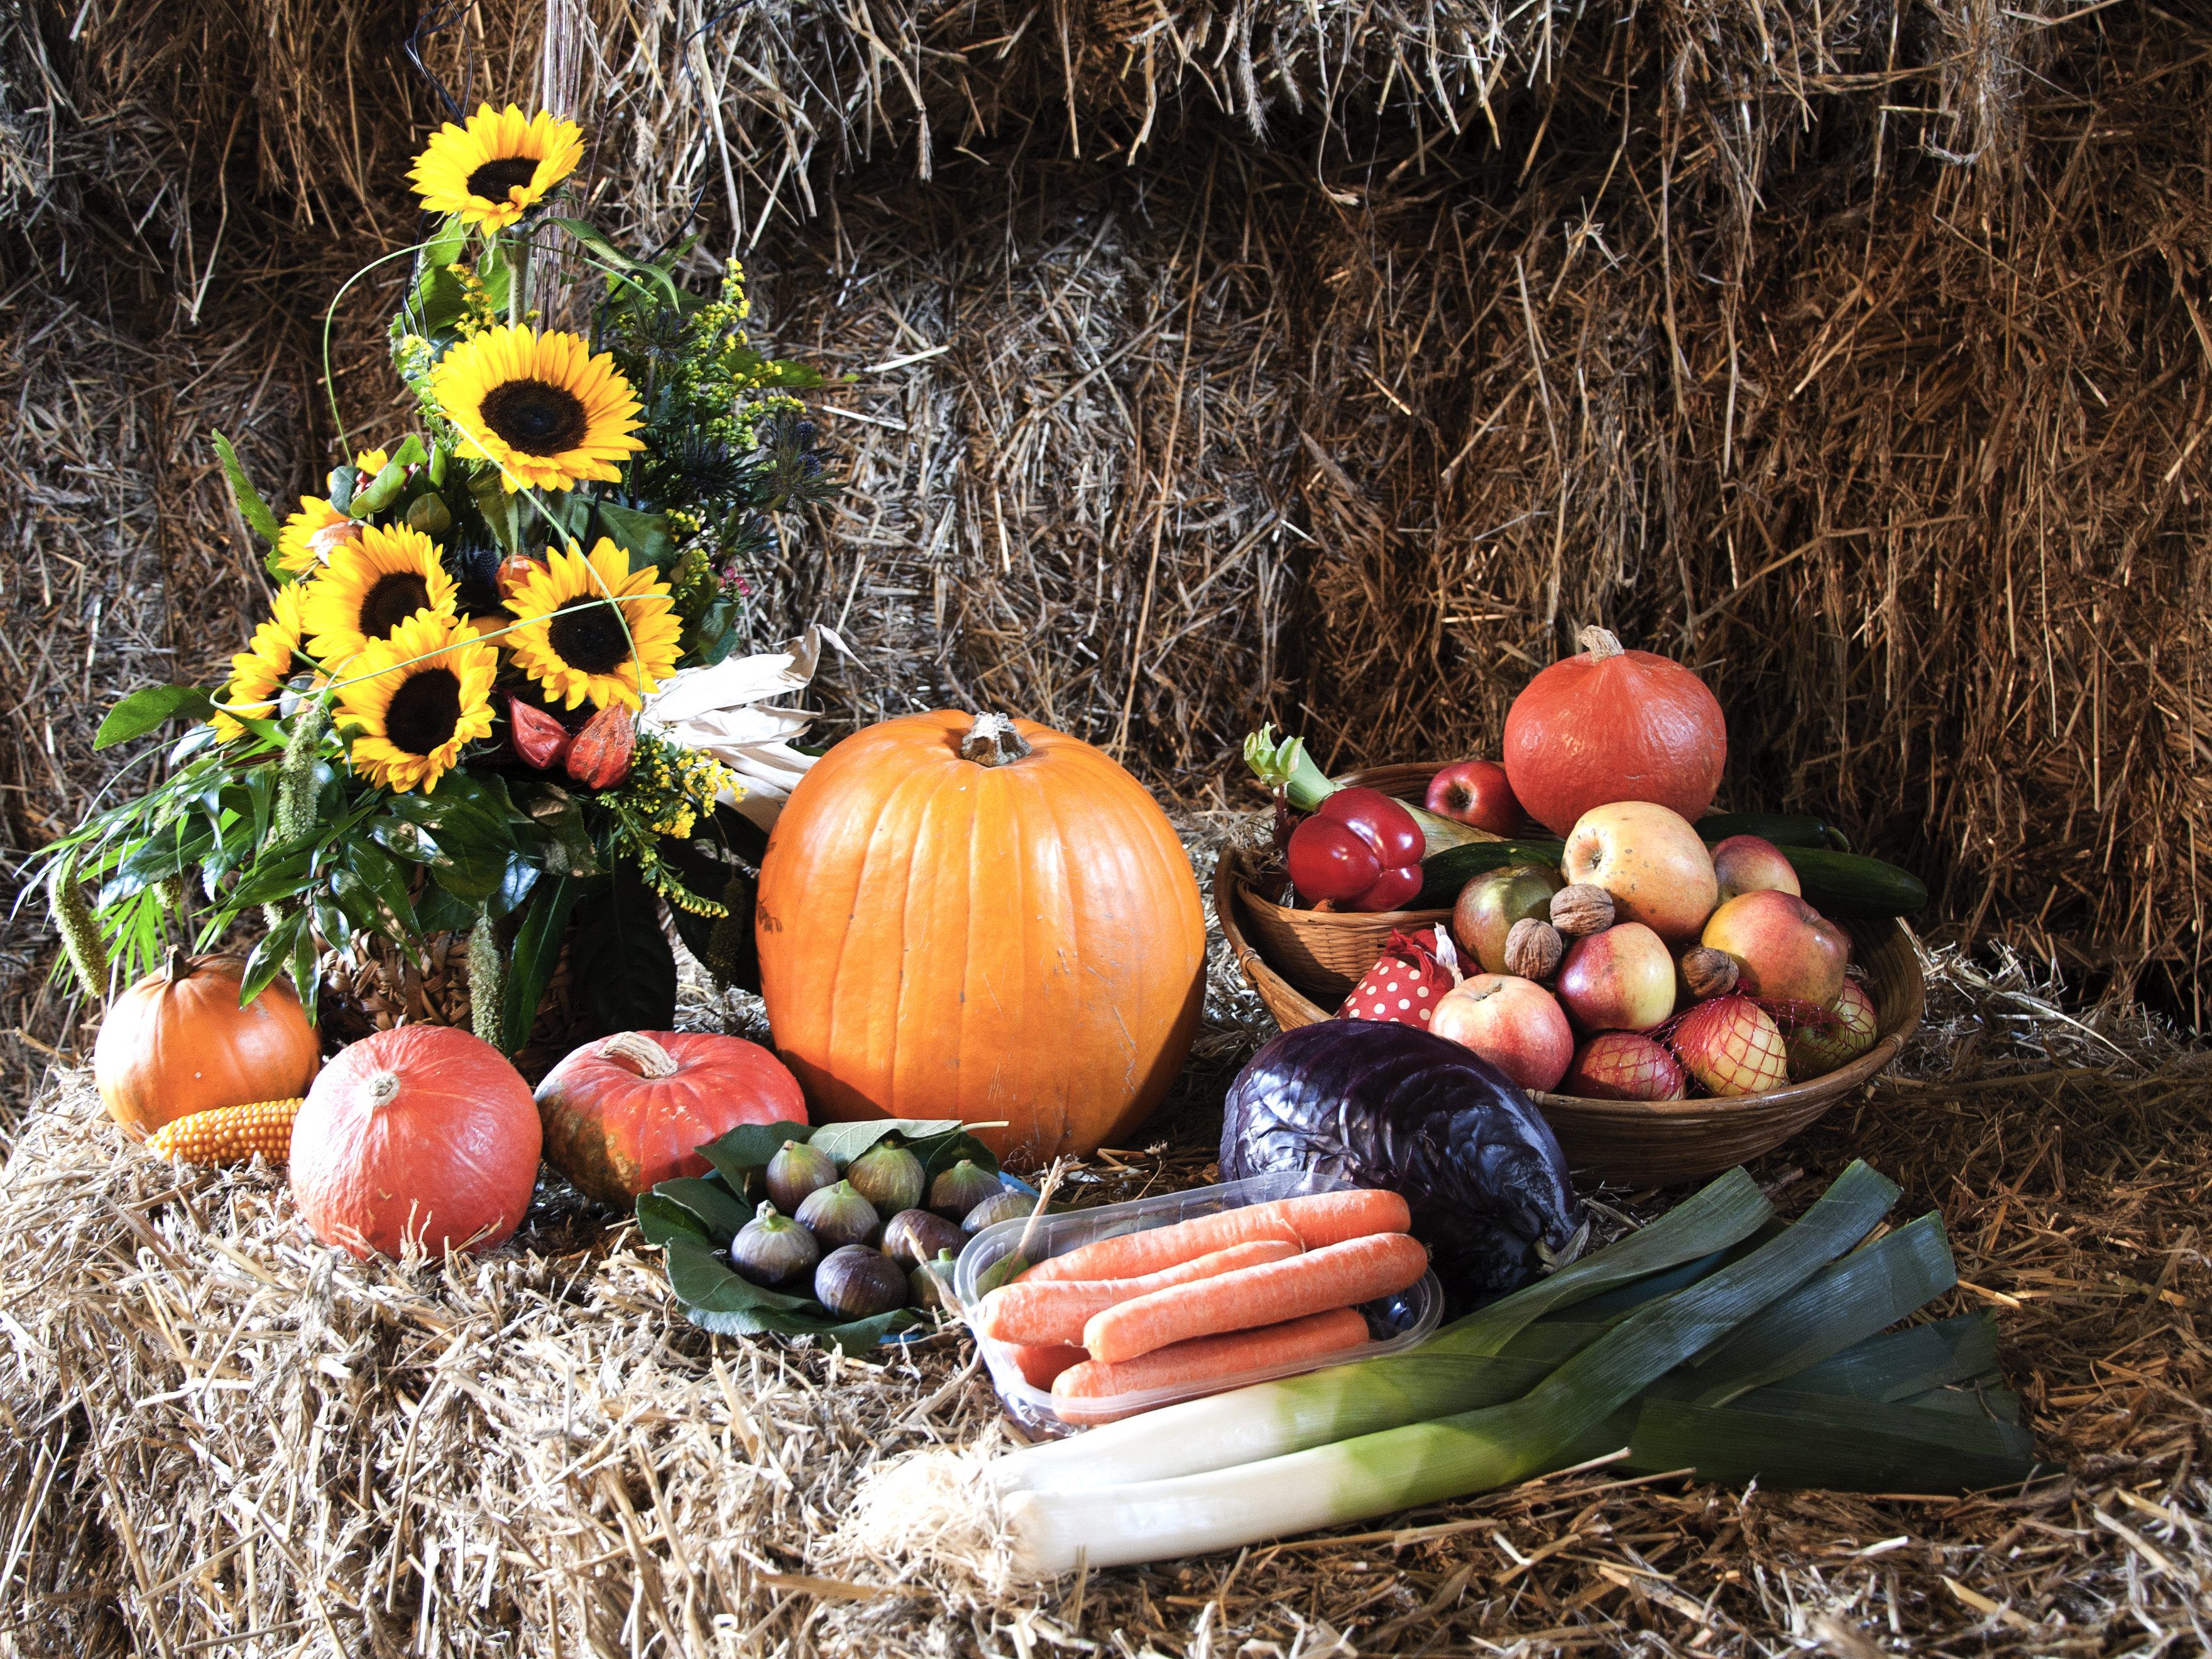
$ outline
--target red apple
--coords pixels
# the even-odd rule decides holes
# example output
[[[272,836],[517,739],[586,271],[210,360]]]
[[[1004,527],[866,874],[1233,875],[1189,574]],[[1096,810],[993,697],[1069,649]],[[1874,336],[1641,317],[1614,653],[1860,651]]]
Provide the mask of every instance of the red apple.
[[[1643,1031],[1659,1024],[1673,1012],[1675,999],[1675,964],[1668,946],[1651,928],[1638,922],[1626,922],[1575,940],[1566,951],[1554,982],[1555,994],[1577,1028],[1584,1032],[1614,1030]]]
[[[1565,843],[1563,869],[1569,884],[1590,884],[1605,889],[1614,899],[1616,921],[1642,922],[1671,944],[1695,938],[1718,900],[1711,858],[1692,826],[1678,813],[1656,804],[1626,800],[1591,809],[1578,820]]]
[[[1786,1047],[1775,1019],[1747,996],[1729,995],[1699,1002],[1674,1029],[1670,1040],[1674,1051],[1690,1073],[1715,1097],[1743,1097],[1778,1088],[1787,1078]]]
[[[1429,812],[1504,836],[1514,836],[1522,829],[1526,815],[1512,789],[1503,765],[1487,760],[1467,760],[1445,767],[1437,773],[1429,787],[1424,804]]]
[[[1802,892],[1796,872],[1779,848],[1765,839],[1747,834],[1726,838],[1713,847],[1711,854],[1717,880],[1719,902],[1723,903],[1746,892],[1767,889],[1796,896]]]
[[[1560,1085],[1561,1093],[1592,1099],[1658,1101],[1682,1099],[1686,1090],[1685,1073],[1680,1062],[1662,1043],[1639,1034],[1619,1030],[1601,1033],[1582,1046]]]
[[[1566,1017],[1552,994],[1533,981],[1506,975],[1484,974],[1466,980],[1440,1000],[1429,1027],[1433,1033],[1461,1044],[1493,1064],[1523,1089],[1540,1092],[1554,1088],[1565,1073],[1574,1054],[1574,1039]]]
[[[1841,993],[1825,1019],[1800,1021],[1788,1036],[1787,1049],[1790,1074],[1801,1082],[1838,1069],[1872,1048],[1879,1028],[1876,1007],[1869,995],[1858,982],[1846,979]]]
[[[1738,992],[1769,1000],[1804,1002],[1823,1010],[1833,1005],[1842,988],[1850,940],[1844,930],[1826,921],[1799,896],[1777,890],[1763,890],[1741,894],[1718,908],[1705,927],[1700,943],[1735,957],[1739,965]]]
[[[1552,897],[1563,884],[1558,872],[1536,864],[1518,864],[1485,872],[1472,878],[1462,890],[1455,907],[1450,929],[1455,939],[1489,974],[1506,972],[1505,945],[1514,924],[1525,918],[1547,919]]]

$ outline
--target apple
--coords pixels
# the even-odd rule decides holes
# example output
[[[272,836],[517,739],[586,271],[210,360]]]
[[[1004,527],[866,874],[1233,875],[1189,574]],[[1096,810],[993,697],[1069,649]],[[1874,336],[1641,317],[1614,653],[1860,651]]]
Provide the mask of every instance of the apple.
[[[1524,918],[1547,919],[1552,898],[1564,883],[1557,872],[1535,864],[1517,864],[1487,872],[1471,879],[1461,890],[1452,917],[1451,932],[1457,943],[1478,961],[1485,972],[1504,973],[1506,941],[1515,924]]]
[[[1577,821],[1566,841],[1562,868],[1569,884],[1588,884],[1604,888],[1614,899],[1616,921],[1641,922],[1671,944],[1694,939],[1717,902],[1717,888],[1711,858],[1693,827],[1678,813],[1656,804],[1625,800],[1592,808]]]
[[[1521,830],[1526,816],[1501,764],[1485,760],[1468,760],[1443,768],[1430,783],[1424,804],[1427,811],[1506,837]]]
[[[1736,989],[1744,994],[1771,1001],[1802,1002],[1824,1010],[1832,1006],[1842,990],[1850,942],[1844,931],[1825,920],[1801,897],[1773,889],[1743,893],[1716,909],[1704,930],[1700,943],[1733,957],[1740,965]]]
[[[1466,980],[1440,1000],[1429,1026],[1434,1034],[1461,1044],[1497,1066],[1522,1088],[1533,1091],[1550,1091],[1559,1084],[1572,1058],[1576,1043],[1567,1018],[1550,993],[1533,981],[1510,975],[1486,973]]]
[[[1585,1033],[1611,1030],[1644,1031],[1660,1024],[1672,1014],[1675,1000],[1675,963],[1668,946],[1649,926],[1628,921],[1575,940],[1565,953],[1555,981],[1555,994],[1576,1027]]]
[[[1869,995],[1856,981],[1846,979],[1837,1000],[1823,1020],[1799,1022],[1788,1036],[1787,1054],[1790,1076],[1802,1081],[1837,1070],[1871,1048],[1878,1031],[1877,1009]]]
[[[1746,834],[1726,838],[1713,847],[1711,853],[1721,904],[1749,890],[1772,890],[1799,896],[1802,890],[1796,872],[1778,848],[1763,838]]]
[[[1674,1028],[1671,1047],[1690,1073],[1714,1096],[1736,1098],[1779,1088],[1787,1078],[1785,1041],[1775,1020],[1755,1002],[1745,996],[1728,995],[1700,1002]]]
[[[1674,1055],[1658,1041],[1637,1033],[1614,1030],[1596,1035],[1579,1048],[1559,1087],[1562,1093],[1590,1099],[1661,1101],[1683,1099],[1686,1091],[1685,1072]]]

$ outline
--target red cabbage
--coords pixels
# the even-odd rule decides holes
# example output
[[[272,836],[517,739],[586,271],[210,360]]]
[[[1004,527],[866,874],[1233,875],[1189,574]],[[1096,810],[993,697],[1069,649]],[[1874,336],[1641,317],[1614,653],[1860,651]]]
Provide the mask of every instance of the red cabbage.
[[[1580,1210],[1559,1141],[1525,1093],[1493,1066],[1456,1043],[1404,1024],[1331,1018],[1285,1032],[1261,1048],[1231,1086],[1225,1103],[1220,1164],[1224,1181],[1285,1169],[1314,1169],[1365,1187],[1395,1190],[1408,1200],[1415,1236],[1429,1245],[1449,1297],[1459,1304],[1516,1287],[1556,1262],[1577,1232]]]

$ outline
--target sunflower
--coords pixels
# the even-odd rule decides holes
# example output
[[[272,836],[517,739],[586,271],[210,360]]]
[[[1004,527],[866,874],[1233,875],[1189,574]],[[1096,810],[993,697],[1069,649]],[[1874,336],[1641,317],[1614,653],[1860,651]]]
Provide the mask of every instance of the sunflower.
[[[272,616],[257,627],[247,651],[233,656],[231,678],[211,718],[219,737],[225,741],[245,733],[241,718],[268,719],[278,713],[277,694],[293,672],[304,632],[302,618],[307,585],[295,582],[280,587],[275,596]]]
[[[495,231],[512,224],[577,167],[583,153],[581,128],[543,111],[528,118],[512,103],[497,113],[486,103],[463,126],[449,123],[433,137],[410,173],[426,211],[459,215],[464,222]]]
[[[386,527],[362,526],[359,538],[332,550],[327,568],[310,583],[303,612],[313,653],[330,664],[349,660],[370,641],[390,637],[399,624],[425,611],[451,619],[458,611],[457,586],[445,569],[436,548],[424,534],[404,526]]]
[[[665,586],[649,568],[632,573],[627,555],[610,539],[602,538],[587,557],[574,551],[550,553],[547,564],[524,581],[507,603],[519,623],[505,638],[516,665],[541,687],[547,701],[575,708],[587,697],[599,708],[617,701],[635,708],[676,665],[681,627]],[[623,616],[617,617],[610,596],[619,597]]]
[[[295,576],[308,574],[325,561],[331,550],[358,537],[359,525],[325,497],[301,496],[299,511],[288,517],[280,531],[276,551],[278,567]],[[359,451],[353,464],[363,482],[373,477],[388,463],[388,452],[380,448]]]
[[[522,487],[566,490],[582,479],[619,481],[618,459],[645,447],[634,433],[639,405],[627,380],[615,370],[611,353],[592,357],[586,342],[573,334],[508,326],[491,329],[452,349],[434,372],[432,391],[441,408],[463,434],[462,453],[497,463],[509,494]]]
[[[454,765],[464,744],[489,736],[493,724],[490,693],[496,671],[496,653],[449,615],[422,611],[402,621],[387,639],[370,641],[363,647],[339,693],[334,722],[349,732],[350,762],[356,773],[398,792],[432,791],[445,771]]]

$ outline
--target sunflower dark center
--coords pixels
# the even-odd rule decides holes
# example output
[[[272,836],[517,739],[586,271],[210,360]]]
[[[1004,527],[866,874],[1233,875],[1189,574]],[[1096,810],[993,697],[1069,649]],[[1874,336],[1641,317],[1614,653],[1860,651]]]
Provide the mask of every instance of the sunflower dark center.
[[[414,756],[427,756],[453,737],[460,713],[460,683],[455,672],[444,667],[433,667],[412,674],[392,695],[386,714],[386,737],[395,748]]]
[[[490,432],[514,449],[526,454],[548,457],[574,448],[582,441],[589,427],[584,404],[568,389],[533,380],[502,381],[483,397],[481,416]]]
[[[423,577],[415,572],[395,572],[380,576],[364,595],[360,608],[360,630],[366,639],[386,639],[397,626],[431,604],[428,586]]]
[[[589,674],[610,674],[631,658],[631,645],[612,606],[592,599],[573,600],[554,613],[549,623],[548,640],[562,660],[574,668]]]
[[[536,159],[526,157],[507,157],[485,161],[472,171],[465,182],[469,194],[495,203],[506,203],[513,188],[527,186],[533,181],[538,164]]]

